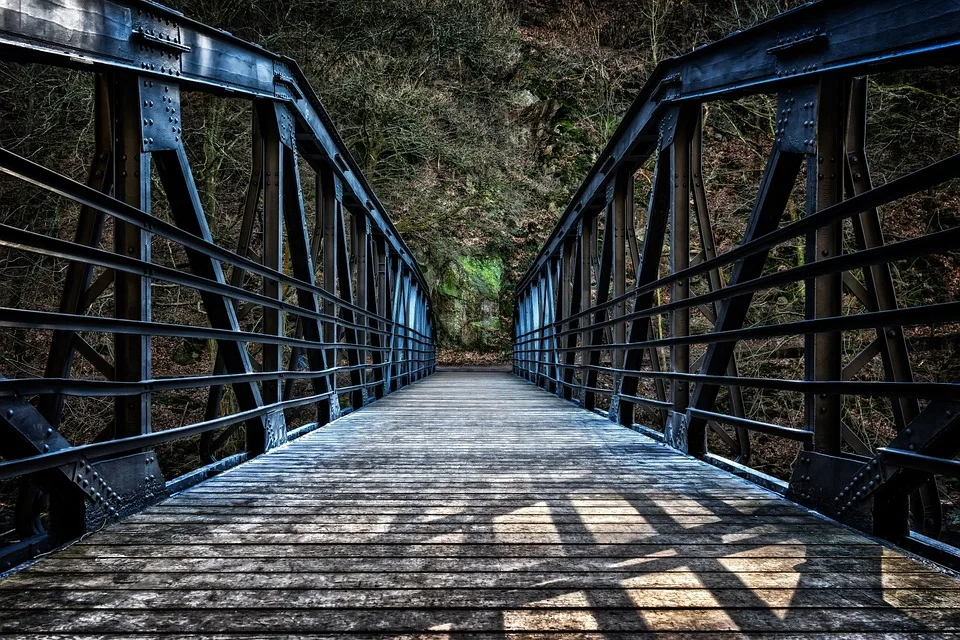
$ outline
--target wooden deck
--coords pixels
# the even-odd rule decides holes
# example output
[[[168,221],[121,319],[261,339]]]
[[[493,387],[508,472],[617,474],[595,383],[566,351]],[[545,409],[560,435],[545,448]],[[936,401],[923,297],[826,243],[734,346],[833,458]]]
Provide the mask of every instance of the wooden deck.
[[[319,637],[383,635],[395,637],[474,635],[525,636],[553,630],[549,637],[622,637],[662,631],[676,638],[699,632],[807,637],[810,633],[943,637],[960,628],[960,581],[822,519],[759,488],[573,406],[504,372],[442,372],[269,454],[256,459],[75,544],[0,583],[0,632],[62,637],[163,634],[178,638],[289,635]]]

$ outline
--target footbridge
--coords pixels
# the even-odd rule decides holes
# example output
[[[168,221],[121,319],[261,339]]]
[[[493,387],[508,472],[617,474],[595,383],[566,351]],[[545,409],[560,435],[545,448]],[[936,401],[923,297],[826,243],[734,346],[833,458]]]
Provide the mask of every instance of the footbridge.
[[[956,205],[957,154],[872,179],[869,126],[888,106],[872,94],[870,76],[947,69],[960,53],[960,6],[940,0],[812,3],[658,66],[516,289],[514,362],[503,369],[438,369],[429,288],[421,270],[295,62],[151,2],[92,0],[0,0],[0,56],[10,68],[42,69],[54,83],[87,83],[86,166],[34,160],[38,144],[0,147],[1,189],[26,195],[28,206],[0,213],[1,270],[20,292],[0,305],[4,357],[0,362],[0,635],[30,637],[674,637],[948,637],[960,633],[960,557],[954,533],[960,435],[956,353],[928,347],[949,342],[960,320],[951,268],[960,236]],[[228,218],[194,175],[197,158],[182,127],[206,99],[229,101],[244,132],[249,186]],[[723,104],[772,115],[756,136],[767,167],[755,180],[704,169],[722,136],[706,114]],[[937,221],[915,229],[891,224],[933,205]],[[910,280],[917,263],[942,265],[943,283]],[[724,218],[725,185],[753,204]],[[57,211],[58,225],[38,225],[37,211]]]

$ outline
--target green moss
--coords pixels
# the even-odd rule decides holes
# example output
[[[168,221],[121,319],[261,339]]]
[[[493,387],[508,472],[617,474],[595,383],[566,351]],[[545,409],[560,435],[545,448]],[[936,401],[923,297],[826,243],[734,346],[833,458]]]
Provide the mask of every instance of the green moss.
[[[500,258],[478,258],[470,256],[462,256],[457,260],[464,270],[471,284],[478,287],[482,296],[494,299],[498,297],[500,292],[503,274],[503,267]]]

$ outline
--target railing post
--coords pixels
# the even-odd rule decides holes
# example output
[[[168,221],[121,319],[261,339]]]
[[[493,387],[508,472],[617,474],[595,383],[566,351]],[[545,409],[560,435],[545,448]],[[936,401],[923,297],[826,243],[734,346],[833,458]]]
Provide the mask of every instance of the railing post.
[[[355,304],[366,311],[368,307],[369,220],[366,215],[354,214],[352,218],[352,232],[357,269],[356,282],[356,293]],[[369,357],[368,347],[369,343],[369,316],[364,311],[359,318],[354,318],[356,323],[361,325],[365,328],[356,332],[357,343],[361,346],[357,354],[358,363],[361,367],[358,372],[361,384],[367,385],[367,365]],[[366,385],[359,395],[361,403],[367,401],[368,396]]]
[[[380,266],[377,271],[380,282],[378,290],[381,314],[384,318],[383,327],[385,333],[383,339],[384,357],[381,369],[383,373],[383,394],[387,395],[393,391],[393,374],[395,327],[394,283],[392,273],[392,265],[393,261],[389,245],[384,241],[379,258]]]
[[[521,317],[526,337],[523,347],[521,364],[524,377],[529,381],[534,382],[532,375],[534,358],[532,349],[535,349],[535,344],[536,336],[532,333],[534,328],[532,321],[532,289],[528,289],[525,293],[520,310]]]
[[[323,167],[316,174],[316,190],[317,214],[321,221],[323,242],[322,247],[322,268],[321,287],[329,295],[323,304],[323,312],[330,317],[324,321],[324,329],[323,340],[327,347],[325,351],[325,365],[333,371],[329,376],[329,389],[332,394],[323,408],[327,414],[327,421],[336,419],[340,413],[338,396],[336,395],[339,360],[337,325],[336,321],[337,307],[332,300],[337,294],[337,219],[340,214],[340,202],[342,198],[342,183],[331,168]]]
[[[141,84],[147,92],[152,88],[154,80],[126,74],[117,74],[114,91],[115,107],[114,111],[116,143],[114,184],[117,199],[127,203],[147,213],[151,212],[151,157],[149,141],[145,141],[142,129],[150,121],[141,111]],[[151,336],[145,334],[124,334],[114,333],[115,376],[118,381],[138,382],[151,379],[152,374]],[[146,322],[151,321],[151,290],[150,279],[141,275],[116,271],[114,285],[115,313],[117,318]],[[137,396],[120,396],[116,398],[113,437],[125,437],[149,433],[151,429],[151,393],[145,392]],[[120,254],[146,262],[151,260],[150,234],[135,225],[116,219],[114,233],[115,251]]]
[[[368,326],[372,326],[373,330],[370,334],[369,342],[371,346],[370,356],[372,363],[371,373],[374,381],[373,392],[376,398],[381,398],[385,395],[384,378],[385,380],[383,363],[385,362],[383,349],[386,343],[384,338],[386,327],[380,318],[385,309],[382,303],[384,296],[383,258],[385,249],[383,240],[372,234],[368,236],[369,250],[367,273],[367,293],[365,303],[368,314]]]
[[[560,378],[562,382],[559,387],[558,392],[563,398],[569,400],[573,398],[573,384],[576,359],[577,334],[574,330],[580,325],[580,320],[570,318],[581,311],[581,283],[582,273],[580,255],[581,248],[578,237],[574,235],[566,240],[563,246],[562,271],[561,276],[563,305],[561,307],[561,322],[557,327],[566,334],[558,339],[563,347],[560,361],[562,366]]]
[[[597,220],[596,216],[584,216],[580,223],[580,251],[579,255],[580,265],[580,302],[583,310],[587,310],[593,307],[593,263],[596,250]],[[590,360],[590,353],[587,349],[589,342],[589,327],[594,319],[594,314],[587,312],[580,319],[579,347],[580,371],[580,382],[579,401],[585,407],[589,406],[587,388],[589,377],[588,365]]]
[[[690,262],[690,214],[689,170],[690,162],[689,151],[692,131],[700,110],[687,109],[681,114],[670,148],[670,181],[673,187],[671,194],[670,211],[670,273],[674,274],[687,268]],[[686,411],[690,395],[690,386],[688,380],[674,380],[670,385],[673,410],[677,416],[682,416]],[[690,308],[685,306],[670,312],[671,337],[688,337],[690,328]],[[670,347],[672,373],[686,373],[690,372],[689,344],[675,344]],[[683,301],[689,297],[689,280],[683,279],[672,284],[671,303]]]
[[[559,260],[552,260],[548,265],[545,276],[544,305],[544,334],[545,342],[544,347],[545,369],[545,390],[555,393],[557,386],[556,380],[557,376],[557,345],[556,331],[554,323],[557,313],[557,288],[556,283],[559,267]]]
[[[626,235],[628,226],[627,217],[634,215],[633,196],[633,172],[631,168],[622,168],[617,173],[612,184],[611,220],[613,228],[610,236],[613,242],[611,259],[612,265],[613,299],[620,299],[626,292],[626,270],[627,248]],[[620,409],[619,396],[623,376],[616,370],[623,368],[623,347],[615,346],[611,349],[610,355],[613,372],[612,386],[613,392],[610,403],[609,418],[618,422]],[[623,345],[627,341],[626,321],[622,320],[625,313],[625,303],[621,301],[614,304],[612,311],[612,317],[615,322],[612,333],[614,345]],[[625,408],[626,412],[632,414],[632,406]],[[629,422],[633,424],[631,414]]]
[[[841,79],[832,75],[821,78],[819,90],[819,105],[816,124],[816,152],[807,155],[808,195],[807,202],[807,215],[811,215],[843,200],[843,132],[844,96]],[[814,414],[807,416],[808,428],[813,428],[815,449],[822,454],[835,455],[841,452],[841,396],[835,393],[816,393],[807,406]],[[812,362],[813,381],[841,381],[842,345],[840,331],[828,331],[805,337],[805,363],[808,368]],[[842,274],[837,272],[815,278],[812,290],[807,288],[807,319],[833,317],[841,315]],[[840,221],[820,227],[814,235],[814,262],[829,259],[842,255],[842,234]]]
[[[391,370],[392,392],[402,387],[402,345],[401,341],[402,331],[402,308],[403,280],[400,272],[401,266],[399,257],[394,256],[390,262],[391,270],[392,294],[391,312],[390,316],[392,321],[391,340]]]
[[[264,150],[264,162],[265,176],[263,198],[262,264],[267,268],[279,273],[283,273],[283,244],[282,211],[284,204],[283,184],[285,179],[283,157],[285,152],[275,109],[273,103],[259,105],[263,111],[261,133]],[[262,332],[268,338],[278,338],[284,335],[282,310],[264,305],[261,307],[262,319]],[[283,369],[282,346],[278,343],[266,341],[261,346],[261,367],[263,372],[278,372]],[[281,385],[278,378],[269,378],[261,383],[264,404],[273,404],[281,401]],[[262,293],[276,303],[282,301],[282,288],[278,279],[263,277],[262,282]]]

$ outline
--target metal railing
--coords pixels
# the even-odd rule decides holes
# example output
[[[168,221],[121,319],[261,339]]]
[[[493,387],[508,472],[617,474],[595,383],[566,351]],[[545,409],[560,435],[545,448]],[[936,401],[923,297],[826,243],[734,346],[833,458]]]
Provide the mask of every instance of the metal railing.
[[[871,2],[815,2],[658,66],[575,196],[516,291],[514,371],[534,383],[687,452],[744,475],[824,513],[899,542],[936,550],[943,519],[935,474],[958,475],[960,389],[953,379],[915,380],[904,329],[960,322],[960,303],[952,298],[904,308],[898,306],[893,265],[921,257],[954,252],[960,240],[960,226],[885,243],[879,208],[943,186],[960,175],[960,155],[951,156],[875,187],[867,163],[867,74],[956,63],[960,49],[960,8],[950,2],[882,0]],[[775,95],[766,165],[741,239],[724,250],[719,246],[703,172],[704,104]],[[751,432],[798,443],[789,483],[752,469]],[[754,366],[747,376],[737,358],[754,344],[773,339],[794,342],[795,378],[768,374]],[[881,447],[870,446],[847,424],[849,400],[885,401],[892,436],[877,432]],[[758,295],[798,288],[802,302],[793,317],[779,322],[751,311]],[[650,178],[647,215],[638,222],[634,205],[640,175]],[[844,337],[869,330],[874,334],[853,357],[844,357]],[[770,257],[782,247],[800,258],[791,265],[771,265]],[[781,401],[779,413],[758,398]],[[787,212],[798,203],[799,217]]]
[[[63,204],[63,216],[76,212],[73,240],[0,223],[0,244],[10,253],[65,267],[59,309],[0,307],[0,327],[7,332],[33,332],[47,354],[43,378],[5,371],[0,382],[0,480],[19,479],[14,540],[0,550],[0,570],[155,501],[194,480],[265,451],[435,371],[433,323],[425,281],[413,257],[352,158],[296,63],[150,2],[87,0],[56,6],[31,0],[0,3],[0,60],[71,68],[89,72],[94,93],[94,152],[86,185],[0,147],[0,170],[11,188],[41,190]],[[250,177],[234,247],[213,236],[184,144],[181,102],[189,91],[244,100],[252,115]],[[82,445],[61,434],[65,404],[75,397],[113,398],[114,408],[92,441]],[[189,375],[156,375],[159,340],[199,341],[210,345],[211,363]],[[203,420],[153,429],[157,397],[198,389],[207,395]],[[199,435],[201,469],[166,483],[154,446]],[[195,303],[201,318],[156,317],[159,287],[169,287]],[[313,207],[305,205],[301,173],[315,184]],[[90,305],[106,299],[114,313],[94,314]],[[160,205],[152,195],[155,177],[166,198]],[[172,259],[151,256],[161,245]]]

